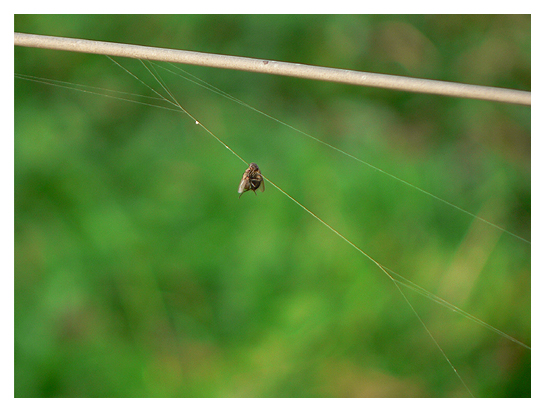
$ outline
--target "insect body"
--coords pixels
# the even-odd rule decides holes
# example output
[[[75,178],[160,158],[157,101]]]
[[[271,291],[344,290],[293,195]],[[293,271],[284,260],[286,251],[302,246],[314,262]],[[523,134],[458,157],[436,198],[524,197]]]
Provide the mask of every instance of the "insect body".
[[[264,181],[263,177],[260,172],[258,165],[255,163],[251,163],[248,168],[244,173],[241,181],[239,186],[238,193],[240,193],[239,199],[244,192],[251,190],[255,193],[258,188],[263,192],[265,190],[264,185]]]

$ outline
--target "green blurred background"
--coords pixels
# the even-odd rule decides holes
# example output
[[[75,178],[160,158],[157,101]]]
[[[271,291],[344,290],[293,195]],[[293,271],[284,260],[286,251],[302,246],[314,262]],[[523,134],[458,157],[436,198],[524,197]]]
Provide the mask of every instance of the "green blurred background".
[[[15,397],[463,397],[469,395],[393,283],[375,265],[269,184],[265,193],[236,194],[245,165],[186,116],[171,111],[54,86],[15,79]],[[160,73],[183,107],[249,162],[257,162],[266,176],[383,265],[530,346],[530,245],[242,106],[161,69]],[[182,68],[278,119],[529,240],[530,236],[530,107],[367,88],[186,65]],[[530,16],[291,16],[213,15],[165,16],[20,16],[15,16],[15,31],[227,54],[502,87],[530,90]],[[530,351],[407,289],[403,290],[473,394],[480,397],[530,397]],[[152,96],[152,92],[103,56],[15,47],[15,73]],[[158,88],[140,61],[116,59],[148,84]]]

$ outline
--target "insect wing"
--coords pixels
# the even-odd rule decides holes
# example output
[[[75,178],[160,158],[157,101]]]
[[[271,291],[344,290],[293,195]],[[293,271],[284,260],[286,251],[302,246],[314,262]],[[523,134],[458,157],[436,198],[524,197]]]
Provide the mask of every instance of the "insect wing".
[[[265,190],[265,180],[263,180],[265,179],[261,180],[261,183],[259,188],[261,192],[264,192]]]
[[[244,175],[241,181],[238,189],[238,193],[242,194],[244,192],[250,189],[250,183],[248,178]]]

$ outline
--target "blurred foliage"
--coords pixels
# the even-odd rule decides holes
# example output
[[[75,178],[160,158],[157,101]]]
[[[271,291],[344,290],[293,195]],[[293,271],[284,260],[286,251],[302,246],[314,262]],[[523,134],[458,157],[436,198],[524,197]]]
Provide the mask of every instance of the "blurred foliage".
[[[272,186],[259,195],[235,193],[245,166],[186,116],[117,99],[15,79],[15,397],[463,397],[469,395],[395,286],[375,265]],[[290,129],[166,71],[159,73],[185,108],[250,163],[257,162],[265,175],[380,263],[519,340],[530,344],[530,245]],[[184,69],[274,117],[526,239],[530,239],[530,108],[225,70],[188,66]],[[530,16],[465,16],[247,15],[125,16],[17,15],[15,31],[219,53],[510,88],[530,90]],[[530,397],[530,351],[409,290],[403,290],[475,397]],[[152,92],[103,56],[15,47],[15,73],[150,96]],[[157,90],[157,84],[139,61],[116,60]]]

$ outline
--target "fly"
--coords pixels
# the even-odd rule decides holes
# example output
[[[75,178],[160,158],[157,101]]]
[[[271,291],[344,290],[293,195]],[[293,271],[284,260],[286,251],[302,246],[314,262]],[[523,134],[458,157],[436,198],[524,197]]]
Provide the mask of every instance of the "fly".
[[[244,173],[241,181],[239,186],[238,193],[240,193],[239,199],[244,192],[251,190],[257,195],[256,190],[259,188],[262,192],[265,190],[264,183],[264,179],[260,172],[258,165],[252,162]]]

